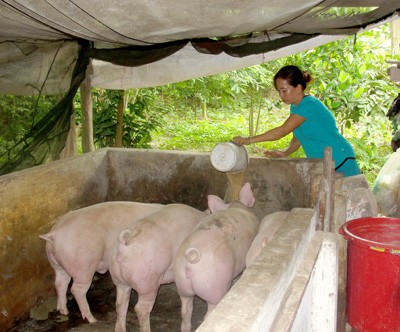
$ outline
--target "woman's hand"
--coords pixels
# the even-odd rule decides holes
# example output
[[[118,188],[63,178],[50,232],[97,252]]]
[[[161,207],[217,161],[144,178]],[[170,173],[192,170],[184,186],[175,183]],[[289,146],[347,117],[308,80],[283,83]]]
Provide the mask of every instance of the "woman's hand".
[[[233,142],[239,145],[246,145],[251,144],[251,141],[249,137],[237,136],[232,139]]]
[[[286,152],[278,150],[267,150],[263,152],[266,157],[279,158],[283,158],[287,157],[287,156]]]

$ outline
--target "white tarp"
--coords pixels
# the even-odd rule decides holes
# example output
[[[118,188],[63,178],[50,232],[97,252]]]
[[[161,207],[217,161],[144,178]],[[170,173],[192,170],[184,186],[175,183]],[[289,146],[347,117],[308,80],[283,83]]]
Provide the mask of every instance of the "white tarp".
[[[400,9],[400,0],[301,1],[293,0],[268,1],[264,0],[232,1],[228,0],[212,1],[165,0],[161,1],[133,0],[1,0],[0,5],[0,93],[15,94],[57,94],[67,90],[78,54],[78,41],[88,41],[92,49],[111,49],[134,46],[147,47],[148,51],[164,43],[185,42],[183,47],[167,56],[151,62],[133,66],[122,66],[96,59],[92,60],[93,68],[92,86],[115,89],[156,86],[241,68],[261,63],[320,45],[397,17]]]
[[[194,78],[207,76],[247,67],[259,64],[293,54],[293,46],[287,47],[271,52],[239,58],[235,58],[226,54],[212,55],[212,56],[197,52],[191,45],[187,45],[180,51],[168,57],[153,63],[137,67],[127,67],[114,65],[97,60],[93,61],[93,65],[94,71],[92,79],[92,85],[98,87],[110,89],[121,89],[124,87],[148,87],[162,85],[181,81]],[[298,46],[296,52],[312,48],[331,41],[337,39],[339,36],[321,36],[311,40],[307,41]],[[117,80],[111,81],[107,78],[116,76]]]

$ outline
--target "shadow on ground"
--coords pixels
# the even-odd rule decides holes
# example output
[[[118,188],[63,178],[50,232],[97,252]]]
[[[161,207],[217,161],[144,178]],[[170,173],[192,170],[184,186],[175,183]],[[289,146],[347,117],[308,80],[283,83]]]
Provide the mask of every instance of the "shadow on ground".
[[[45,332],[49,331],[60,332],[68,331],[73,332],[89,332],[87,331],[106,332],[113,331],[116,318],[115,307],[116,292],[109,273],[104,274],[106,275],[96,274],[91,287],[87,295],[88,301],[94,316],[98,319],[97,323],[90,324],[86,321],[82,320],[79,310],[72,294],[68,293],[68,302],[69,316],[60,315],[54,308],[56,307],[56,298],[49,300],[52,304],[50,310],[47,306],[41,305],[31,310],[31,317],[21,322],[15,327],[9,330],[9,332],[31,332],[40,331]],[[167,285],[162,285],[159,290],[155,305],[150,317],[152,332],[180,331],[181,316],[180,315],[180,299],[176,291],[175,283]],[[132,290],[129,308],[127,318],[127,332],[135,332],[139,331],[138,321],[134,310],[134,306],[137,301],[137,296],[136,292]],[[194,307],[192,321],[192,329],[195,330],[202,322],[207,309],[206,303],[202,300],[196,297],[194,301]]]

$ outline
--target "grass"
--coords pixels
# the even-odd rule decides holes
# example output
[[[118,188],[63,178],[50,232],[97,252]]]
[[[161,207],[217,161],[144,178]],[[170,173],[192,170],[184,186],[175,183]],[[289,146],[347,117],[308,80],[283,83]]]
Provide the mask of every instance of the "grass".
[[[168,114],[162,129],[157,132],[152,133],[152,147],[156,149],[181,150],[189,151],[208,152],[218,143],[230,141],[233,137],[238,135],[249,136],[248,114],[238,112],[209,110],[206,118],[197,119],[190,115],[183,119],[183,117],[175,114]],[[260,124],[257,134],[261,133],[283,122],[288,113],[281,111],[267,113],[265,112],[260,115]],[[290,140],[290,136],[277,142],[259,143],[255,145],[248,146],[249,153],[261,156],[264,149],[280,149],[285,148]]]

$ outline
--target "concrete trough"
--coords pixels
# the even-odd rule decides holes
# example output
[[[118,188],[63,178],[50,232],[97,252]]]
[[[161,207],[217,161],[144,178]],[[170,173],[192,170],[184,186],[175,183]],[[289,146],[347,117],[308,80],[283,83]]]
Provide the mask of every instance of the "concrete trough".
[[[37,235],[47,232],[57,218],[71,210],[106,201],[134,201],[164,203],[184,203],[200,209],[207,209],[207,194],[217,195],[228,200],[235,194],[235,179],[212,168],[209,153],[199,153],[109,148],[6,175],[0,177],[0,267],[0,326],[2,330],[10,329],[20,320],[29,316],[30,309],[45,298],[55,295],[54,274],[47,260],[44,241],[39,239]],[[280,230],[278,241],[285,243],[290,229],[300,227],[295,233],[296,237],[290,241],[289,249],[281,253],[279,274],[277,268],[270,268],[271,261],[266,250],[262,255],[266,261],[259,261],[246,271],[211,316],[199,327],[199,331],[206,331],[209,324],[223,326],[219,316],[225,305],[239,308],[239,304],[229,304],[231,300],[246,302],[246,296],[252,296],[255,291],[260,298],[252,306],[258,315],[235,312],[236,320],[246,321],[246,328],[235,331],[265,331],[271,326],[283,327],[283,321],[278,317],[292,317],[292,327],[317,324],[301,299],[315,303],[316,311],[324,300],[319,299],[312,290],[321,283],[321,271],[338,274],[335,233],[317,232],[327,215],[325,210],[327,197],[332,197],[336,205],[332,206],[334,230],[338,228],[336,224],[344,222],[349,211],[348,202],[357,207],[358,216],[370,216],[373,211],[371,203],[351,196],[355,186],[368,190],[365,179],[357,177],[353,180],[339,178],[335,184],[330,186],[333,192],[329,196],[323,171],[325,167],[323,160],[301,159],[273,159],[252,157],[246,170],[239,175],[239,181],[250,182],[256,198],[255,213],[260,219],[270,213],[281,210],[291,211],[290,223]],[[334,280],[329,287],[330,307],[336,306],[337,286],[342,284],[339,273],[339,281]],[[265,248],[276,248],[279,242],[275,242]],[[290,311],[293,307],[297,308],[297,315]],[[279,286],[274,291],[272,283]],[[327,262],[324,255],[331,257]],[[259,280],[259,284],[254,284],[254,280]],[[265,278],[272,281],[269,285]]]

